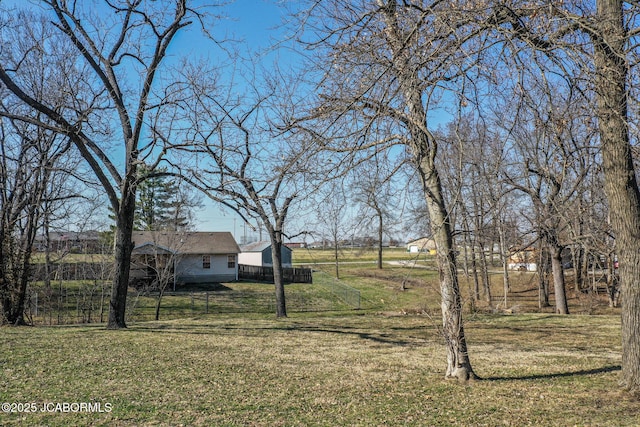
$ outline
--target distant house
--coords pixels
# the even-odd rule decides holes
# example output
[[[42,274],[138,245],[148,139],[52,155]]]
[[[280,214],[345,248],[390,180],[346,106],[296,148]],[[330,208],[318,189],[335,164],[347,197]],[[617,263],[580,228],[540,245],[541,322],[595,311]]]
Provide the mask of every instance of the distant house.
[[[273,263],[271,249],[271,243],[266,241],[262,241],[241,246],[239,257],[239,264],[264,267],[272,267]],[[284,245],[283,245],[281,251],[282,267],[292,267],[292,249]]]
[[[286,245],[286,246],[292,249],[297,248],[306,248],[307,246],[306,242],[289,242],[284,244]]]
[[[236,281],[238,276],[238,257],[240,250],[231,233],[227,232],[167,232],[163,231],[153,232],[133,232],[134,247],[132,257],[131,280],[148,278],[154,268],[166,266],[168,262],[172,264],[171,268],[174,274],[175,284]]]
[[[425,237],[418,239],[414,240],[407,243],[407,252],[412,253],[428,252],[431,254],[435,254],[436,248],[435,241],[430,238]]]
[[[50,232],[48,236],[38,235],[35,238],[35,247],[37,251],[43,252],[47,250],[47,244],[49,247],[49,252],[55,252],[78,253],[101,253],[103,250],[103,242],[98,231],[91,230],[80,232],[71,231],[61,232]]]
[[[508,258],[507,265],[509,270],[530,271],[537,271],[537,264],[538,254],[536,250],[532,248],[529,248],[512,253]]]

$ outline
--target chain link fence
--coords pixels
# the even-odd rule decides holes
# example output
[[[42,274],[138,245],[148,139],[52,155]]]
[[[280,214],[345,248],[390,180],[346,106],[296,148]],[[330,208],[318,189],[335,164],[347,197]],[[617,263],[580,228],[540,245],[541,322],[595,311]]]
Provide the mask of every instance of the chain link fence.
[[[353,309],[361,309],[361,294],[359,290],[345,284],[339,280],[322,271],[316,271],[314,284],[315,283],[326,288],[338,298]]]
[[[30,286],[27,293],[26,316],[31,324],[49,325],[91,323],[105,323],[108,317],[112,281],[60,281],[48,287],[39,284]],[[276,309],[274,288],[272,284],[248,283],[239,283],[194,285],[175,292],[165,292],[160,301],[159,319],[163,320],[205,314],[236,313],[275,313]],[[341,283],[335,280],[321,280],[319,284],[285,284],[287,312],[318,312],[351,310],[360,307],[360,292]],[[130,289],[127,301],[127,321],[141,321],[154,320],[159,296],[158,291],[151,291]]]

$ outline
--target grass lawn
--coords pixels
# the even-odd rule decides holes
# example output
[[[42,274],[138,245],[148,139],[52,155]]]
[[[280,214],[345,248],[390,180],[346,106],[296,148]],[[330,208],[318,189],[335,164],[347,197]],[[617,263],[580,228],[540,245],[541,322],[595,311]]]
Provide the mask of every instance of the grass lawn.
[[[0,329],[0,401],[41,404],[92,402],[112,409],[106,413],[0,413],[1,426],[135,425],[256,426],[418,425],[609,426],[631,426],[640,424],[640,403],[617,390],[620,365],[619,324],[616,316],[581,316],[563,317],[543,314],[503,315],[478,315],[468,320],[467,329],[472,361],[483,380],[465,385],[443,379],[445,358],[435,322],[425,316],[345,315],[323,315],[303,313],[279,321],[265,315],[215,315],[162,322],[140,322],[123,331],[109,331],[100,326],[68,326]]]
[[[333,248],[325,249],[294,248],[292,254],[293,264],[300,264],[331,263],[335,262],[335,254]],[[377,260],[377,248],[340,248],[339,253],[339,263],[352,263],[361,262],[371,264]],[[395,261],[416,259],[421,260],[425,260],[430,257],[424,254],[409,254],[405,248],[383,248],[383,261]]]
[[[470,303],[471,287],[461,275],[470,358],[481,380],[466,385],[444,379],[445,351],[441,338],[437,272],[422,268],[385,267],[384,271],[360,264],[342,265],[340,283],[360,291],[361,305],[358,311],[336,299],[330,292],[333,265],[315,265],[314,285],[286,285],[290,318],[278,320],[273,317],[273,284],[230,283],[210,294],[208,314],[201,299],[194,302],[187,293],[165,298],[160,322],[151,321],[153,298],[130,298],[131,309],[128,330],[108,331],[103,324],[0,328],[0,402],[15,403],[13,410],[33,402],[36,412],[0,413],[1,426],[66,426],[70,425],[121,426],[374,426],[378,425],[453,426],[640,426],[640,402],[617,389],[621,362],[619,311],[607,307],[605,296],[568,293],[571,316],[552,315],[553,307],[538,309],[535,277],[529,273],[513,274],[507,309],[503,305],[501,276],[492,275],[492,302]],[[100,404],[101,412],[77,412],[80,403]]]

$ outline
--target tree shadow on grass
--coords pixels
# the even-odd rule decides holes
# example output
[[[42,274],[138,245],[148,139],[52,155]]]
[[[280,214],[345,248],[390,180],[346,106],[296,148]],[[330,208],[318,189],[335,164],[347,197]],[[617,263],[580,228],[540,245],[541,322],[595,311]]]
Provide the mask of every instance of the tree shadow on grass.
[[[425,340],[423,337],[413,336],[402,336],[396,333],[370,332],[365,329],[348,326],[339,327],[306,325],[302,324],[290,324],[257,326],[233,325],[214,326],[199,324],[186,324],[158,323],[144,324],[140,323],[127,330],[133,333],[139,332],[162,333],[178,333],[201,334],[205,335],[218,334],[222,331],[231,332],[237,331],[250,334],[259,335],[267,331],[294,332],[306,332],[354,336],[363,340],[385,345],[398,346],[408,346],[424,344]],[[416,328],[406,328],[408,332]]]
[[[309,332],[333,334],[354,336],[363,340],[375,342],[375,343],[396,346],[407,346],[416,344],[415,340],[399,338],[397,335],[380,332],[368,332],[359,328],[345,327],[337,328],[310,326],[299,326],[294,330],[305,332]]]
[[[610,365],[605,367],[586,370],[582,370],[570,372],[566,372],[543,374],[539,374],[520,376],[490,377],[483,377],[482,379],[486,381],[504,382],[518,380],[532,380],[549,379],[591,375],[621,371],[621,365]]]

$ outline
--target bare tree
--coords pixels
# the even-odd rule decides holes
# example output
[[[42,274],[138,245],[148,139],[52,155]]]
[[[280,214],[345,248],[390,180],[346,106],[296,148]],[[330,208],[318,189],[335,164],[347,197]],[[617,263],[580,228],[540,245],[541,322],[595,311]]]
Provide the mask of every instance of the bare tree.
[[[349,202],[342,180],[337,181],[328,183],[326,186],[316,193],[312,203],[316,205],[315,211],[317,218],[317,227],[321,233],[323,242],[327,240],[325,236],[329,237],[329,241],[333,246],[333,250],[335,270],[335,276],[338,280],[340,276],[339,260],[342,241],[349,237],[353,237],[354,230],[356,226],[349,216],[348,209]]]
[[[137,167],[141,160],[156,166],[160,160],[151,160],[148,156],[163,155],[166,149],[160,137],[143,144],[147,122],[164,102],[167,93],[157,89],[159,72],[175,35],[195,19],[201,19],[203,15],[187,6],[187,0],[177,0],[170,2],[118,1],[99,4],[53,0],[41,0],[41,4],[56,31],[53,36],[40,39],[32,37],[35,19],[18,10],[12,14],[19,17],[3,28],[3,39],[20,41],[14,49],[3,49],[0,65],[0,82],[25,105],[41,114],[41,119],[4,111],[3,115],[29,122],[68,137],[99,180],[108,198],[116,219],[115,250],[116,271],[111,294],[108,328],[125,328],[126,302],[132,245],[131,240],[138,180]],[[37,72],[46,75],[59,75],[65,85],[52,95],[64,104],[60,107],[45,99],[39,99],[25,80],[28,75]],[[42,69],[35,69],[30,66],[34,57],[44,57]],[[119,140],[118,150],[113,150],[113,140]]]
[[[509,185],[527,195],[531,201],[533,215],[527,215],[551,258],[551,266],[557,314],[569,314],[566,294],[563,261],[563,252],[570,242],[568,232],[568,216],[563,213],[569,210],[590,171],[591,164],[584,163],[583,158],[592,158],[593,146],[593,132],[584,126],[583,114],[585,105],[579,92],[572,87],[566,91],[547,80],[532,78],[531,85],[523,88],[517,117],[510,119],[503,116],[504,124],[510,128],[510,137],[513,141],[513,155],[518,166],[513,167],[518,177],[505,173]]]
[[[137,271],[144,271],[144,280],[137,281],[140,292],[148,294],[154,295],[156,299],[155,314],[155,320],[159,320],[161,304],[166,291],[176,284],[175,267],[181,260],[181,251],[184,240],[180,231],[174,230],[154,230],[146,232],[148,237],[155,244],[151,245],[147,245],[140,249],[141,253],[136,253],[132,258],[132,263]]]
[[[359,214],[364,226],[374,225],[376,236],[375,240],[377,255],[376,264],[378,269],[383,269],[383,243],[385,234],[390,235],[388,227],[394,218],[393,212],[394,200],[393,196],[395,191],[393,179],[395,174],[402,165],[402,159],[397,166],[390,159],[375,155],[371,161],[364,163],[354,170],[354,182],[355,200],[363,206]]]
[[[496,165],[501,163],[495,160],[491,138],[486,129],[481,126],[482,122],[474,119],[471,115],[467,114],[448,124],[439,134],[448,155],[457,161],[451,161],[443,172],[446,188],[450,188],[449,202],[452,207],[454,221],[462,231],[464,256],[463,260],[466,266],[471,266],[470,274],[473,278],[474,288],[473,296],[476,300],[480,298],[480,282],[486,303],[491,307],[492,301],[491,286],[489,273],[490,263],[488,255],[492,258],[494,235],[492,213],[497,204],[495,190],[491,185],[491,181],[496,179]]]
[[[640,297],[640,225],[640,191],[633,162],[629,132],[629,88],[632,81],[630,73],[636,66],[639,29],[636,18],[640,11],[637,3],[620,0],[596,0],[595,5],[572,1],[563,3],[543,1],[533,7],[515,8],[511,3],[495,2],[492,22],[503,35],[522,42],[521,49],[533,50],[547,56],[558,66],[555,71],[565,76],[577,68],[584,72],[583,80],[590,83],[589,100],[595,100],[595,109],[602,153],[605,188],[611,215],[611,223],[619,252],[621,291],[623,301],[622,326],[623,359],[622,368],[622,381],[625,388],[633,392],[640,391]]]
[[[299,198],[304,197],[315,185],[315,181],[326,179],[321,170],[322,163],[314,154],[316,147],[308,141],[282,132],[280,123],[288,118],[288,109],[296,107],[289,97],[295,92],[295,83],[286,86],[278,82],[274,83],[263,77],[252,77],[249,94],[236,93],[237,87],[230,87],[225,96],[220,96],[221,90],[215,86],[215,82],[187,72],[188,85],[193,92],[194,102],[184,106],[185,115],[184,120],[190,124],[189,143],[182,150],[193,155],[191,168],[183,170],[183,174],[212,200],[235,211],[249,224],[255,220],[263,226],[270,238],[273,264],[277,317],[287,317],[282,268],[282,246],[286,237],[292,238],[299,234],[285,231],[291,208]],[[255,82],[263,79],[263,88],[257,88]]]
[[[307,48],[314,49],[318,55],[318,66],[324,73],[320,88],[321,103],[315,113],[329,124],[329,130],[323,133],[326,140],[341,144],[345,151],[371,147],[376,150],[383,150],[385,145],[401,143],[410,153],[411,161],[420,177],[437,251],[438,268],[441,280],[443,332],[448,352],[446,376],[465,380],[475,377],[468,354],[462,318],[462,302],[459,288],[450,214],[447,208],[438,167],[438,140],[429,124],[431,111],[443,96],[458,96],[460,90],[455,84],[474,60],[472,40],[451,4],[442,2],[379,0],[375,2],[334,0],[314,3],[302,16],[309,34],[316,34],[317,38],[304,42]]]
[[[27,287],[31,274],[30,261],[36,235],[43,217],[43,206],[55,193],[50,192],[50,184],[58,163],[70,149],[69,141],[52,133],[18,121],[2,120],[0,124],[1,151],[0,156],[0,298],[2,305],[0,323],[25,324],[24,311]]]

